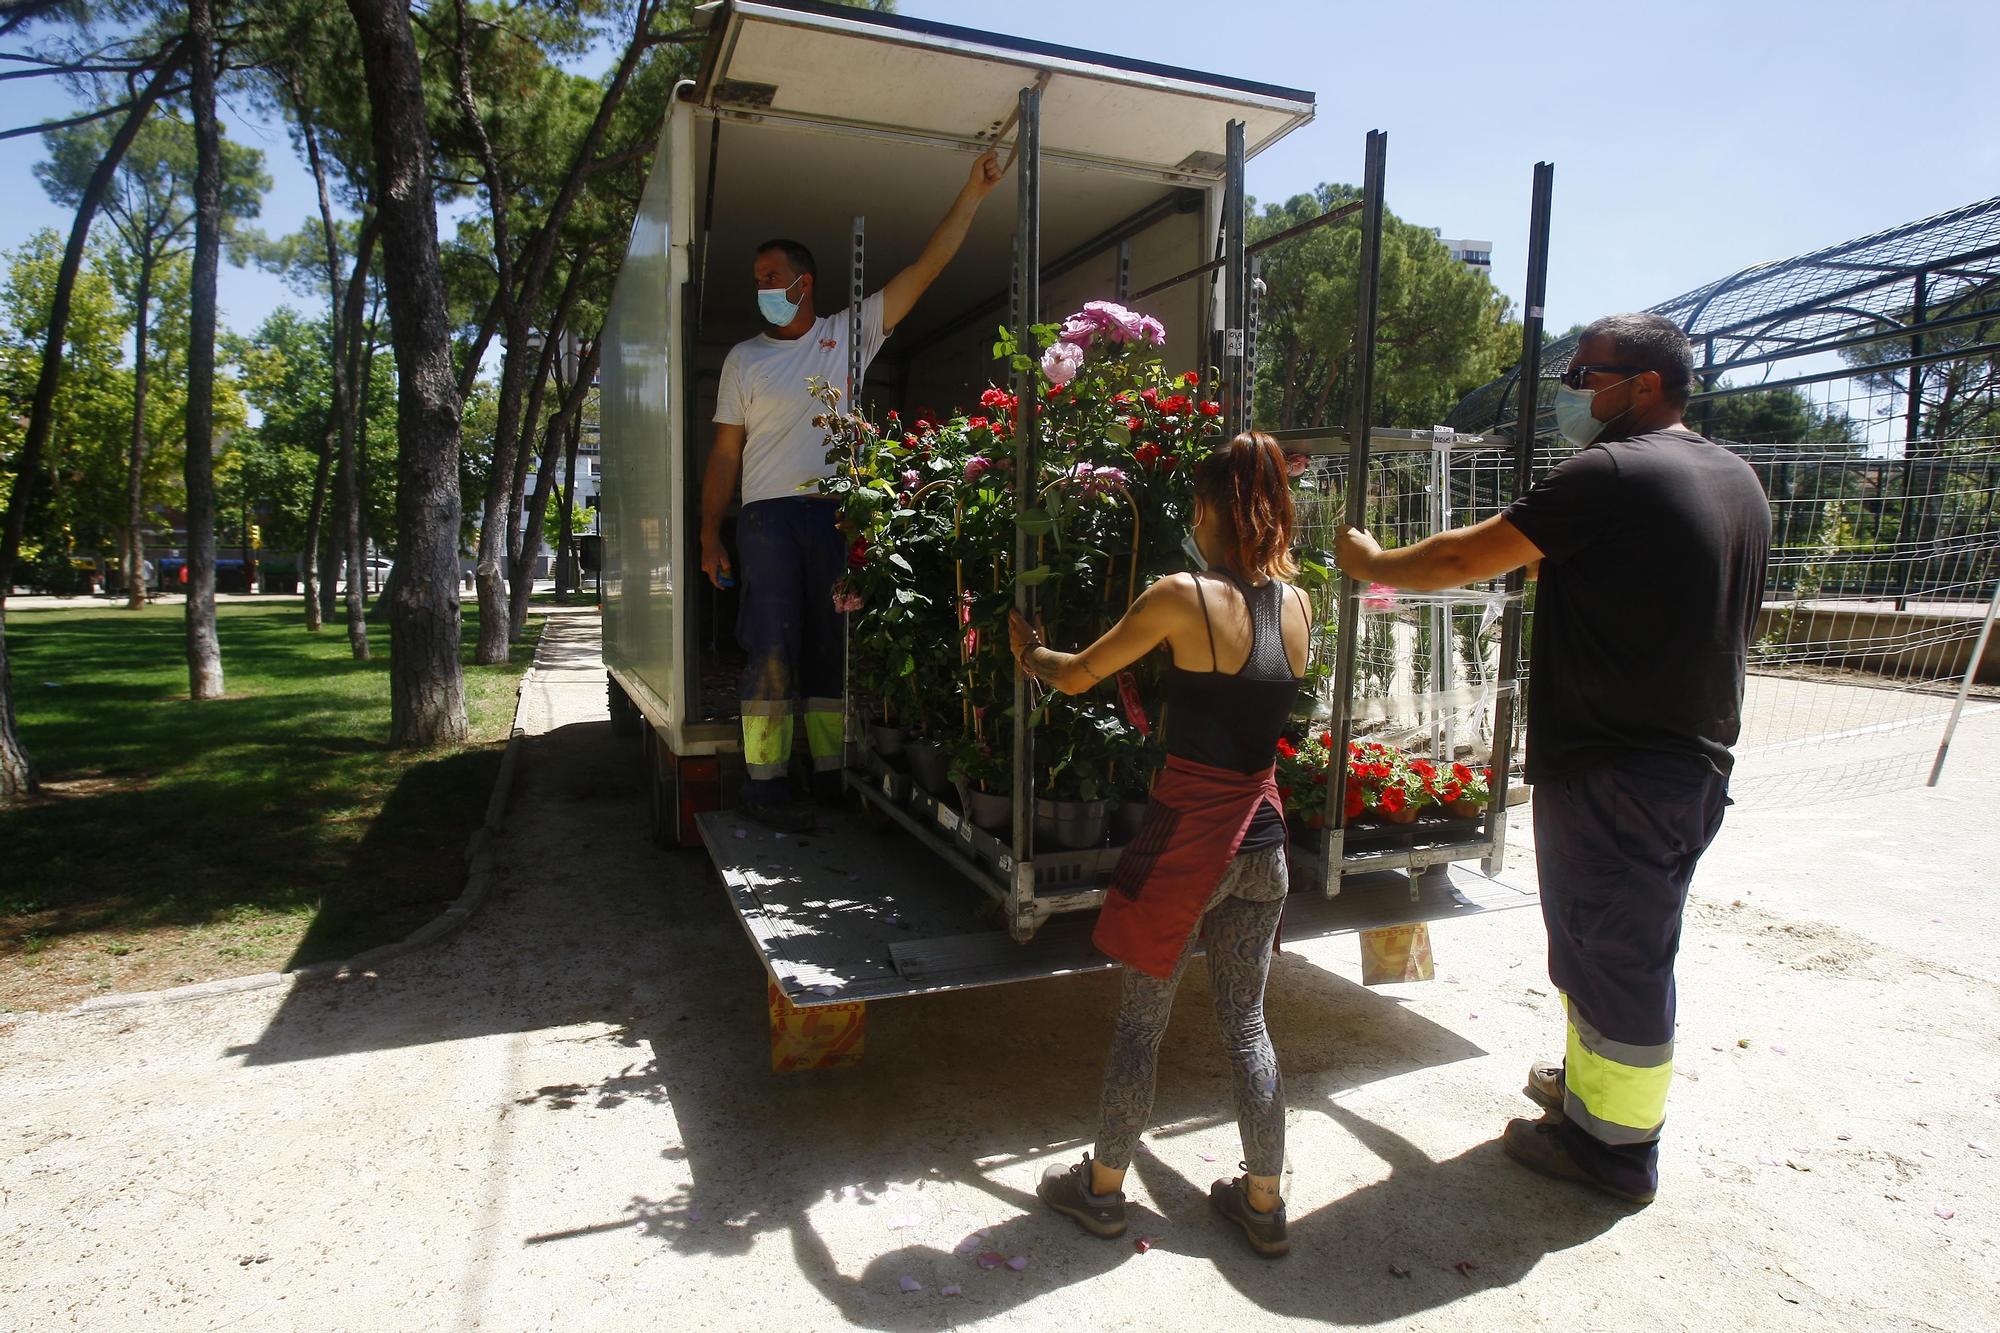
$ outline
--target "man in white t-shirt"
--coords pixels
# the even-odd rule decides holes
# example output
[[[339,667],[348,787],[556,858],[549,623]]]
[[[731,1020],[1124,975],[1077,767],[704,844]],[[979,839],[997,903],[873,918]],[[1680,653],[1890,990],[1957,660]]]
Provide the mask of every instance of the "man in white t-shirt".
[[[774,239],[758,247],[754,271],[759,309],[771,329],[730,349],[720,375],[714,438],[702,489],[702,571],[720,588],[739,577],[723,546],[721,527],[740,478],[742,497],[736,531],[742,588],[737,633],[748,658],[740,689],[746,781],[738,808],[773,827],[796,832],[811,826],[810,812],[792,802],[789,779],[794,710],[802,697],[818,795],[837,796],[842,755],[842,643],[840,614],[833,608],[832,589],[846,567],[846,546],[838,531],[836,505],[816,492],[817,482],[829,473],[824,432],[811,423],[821,409],[806,390],[812,376],[843,385],[850,361],[848,312],[819,316],[815,308],[816,267],[809,249],[794,241]],[[862,303],[863,372],[885,340],[956,254],[981,203],[1003,175],[994,151],[976,160],[966,182],[917,259]]]

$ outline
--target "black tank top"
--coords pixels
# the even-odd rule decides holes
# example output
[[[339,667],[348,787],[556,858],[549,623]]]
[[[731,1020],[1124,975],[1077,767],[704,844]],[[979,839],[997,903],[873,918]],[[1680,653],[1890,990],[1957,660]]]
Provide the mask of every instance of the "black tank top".
[[[1288,586],[1275,579],[1254,587],[1226,571],[1214,571],[1240,590],[1250,611],[1252,635],[1249,656],[1238,672],[1190,671],[1170,665],[1164,685],[1167,752],[1191,761],[1246,774],[1259,773],[1273,764],[1277,741],[1290,717],[1300,680],[1292,671],[1283,636],[1283,600]],[[1282,845],[1286,837],[1282,814],[1268,803],[1260,807],[1239,848],[1239,854]],[[1195,576],[1213,663],[1218,660],[1201,575]]]

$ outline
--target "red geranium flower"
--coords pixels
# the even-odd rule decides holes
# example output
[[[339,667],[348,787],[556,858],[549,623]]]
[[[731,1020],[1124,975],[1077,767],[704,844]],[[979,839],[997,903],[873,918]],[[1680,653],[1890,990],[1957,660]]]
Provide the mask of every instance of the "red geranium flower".
[[[1351,821],[1359,817],[1366,810],[1366,798],[1359,786],[1351,783],[1345,793],[1345,819]]]
[[[1441,802],[1446,805],[1450,805],[1459,801],[1463,795],[1463,789],[1459,783],[1451,783],[1444,788],[1440,795]]]
[[[1472,770],[1463,763],[1455,762],[1452,766],[1452,774],[1457,783],[1463,784],[1471,782],[1473,777]]]
[[[1383,789],[1378,799],[1381,809],[1390,814],[1397,814],[1404,810],[1408,802],[1408,797],[1401,787],[1391,786]]]
[[[1326,731],[1321,733],[1318,739],[1321,745],[1329,749],[1333,747],[1334,743],[1334,739],[1331,731]]]
[[[1287,758],[1297,758],[1297,750],[1287,738],[1280,737],[1277,742],[1277,750],[1279,754]]]

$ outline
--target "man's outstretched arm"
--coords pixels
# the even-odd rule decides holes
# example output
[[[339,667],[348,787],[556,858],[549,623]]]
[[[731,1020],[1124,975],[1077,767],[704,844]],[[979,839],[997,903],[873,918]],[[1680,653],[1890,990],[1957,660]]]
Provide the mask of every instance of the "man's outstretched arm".
[[[883,290],[883,326],[886,331],[897,326],[957,253],[981,203],[1003,176],[995,150],[987,150],[975,162],[964,186],[933,232],[919,258],[892,278]]]
[[[1483,581],[1539,562],[1544,554],[1503,515],[1496,515],[1478,524],[1437,534],[1410,546],[1385,551],[1365,532],[1349,527],[1337,534],[1335,554],[1340,569],[1354,578],[1415,591],[1433,591]]]

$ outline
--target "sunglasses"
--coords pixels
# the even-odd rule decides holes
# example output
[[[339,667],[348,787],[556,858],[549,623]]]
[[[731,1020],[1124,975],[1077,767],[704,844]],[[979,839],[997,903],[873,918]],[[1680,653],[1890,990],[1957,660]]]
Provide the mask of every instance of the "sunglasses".
[[[1584,377],[1592,374],[1611,373],[1633,376],[1646,372],[1648,368],[1610,363],[1572,363],[1558,378],[1560,383],[1572,389],[1582,389]]]

